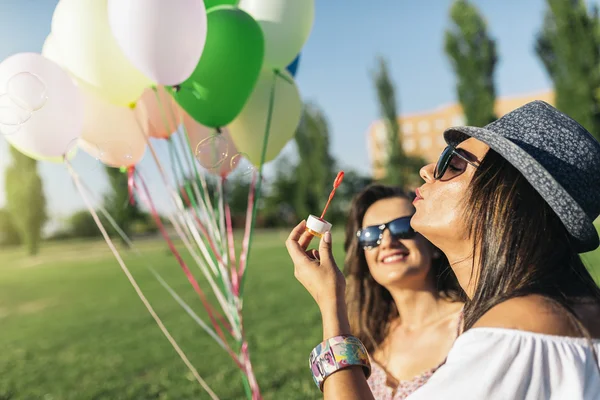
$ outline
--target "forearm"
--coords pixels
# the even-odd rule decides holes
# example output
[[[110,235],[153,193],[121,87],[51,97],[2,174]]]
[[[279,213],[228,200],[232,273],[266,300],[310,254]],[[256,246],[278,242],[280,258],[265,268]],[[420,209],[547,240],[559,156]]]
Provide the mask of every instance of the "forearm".
[[[360,367],[350,367],[339,371],[333,374],[326,379],[324,383],[324,400],[375,400],[368,385],[363,369]],[[323,327],[323,341],[336,336],[350,334],[350,328],[345,301],[343,299],[321,308]]]

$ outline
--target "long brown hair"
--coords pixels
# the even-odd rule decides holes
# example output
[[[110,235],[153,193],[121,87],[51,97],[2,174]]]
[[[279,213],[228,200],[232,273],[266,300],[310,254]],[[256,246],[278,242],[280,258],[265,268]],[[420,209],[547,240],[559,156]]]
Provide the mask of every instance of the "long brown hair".
[[[469,329],[484,314],[494,306],[511,298],[535,294],[546,297],[564,308],[573,323],[580,328],[583,327],[572,308],[582,299],[591,300],[600,303],[600,290],[572,244],[568,233],[560,219],[520,172],[493,150],[489,150],[474,175],[466,199],[464,217],[470,229],[470,235],[474,240],[473,252],[480,267],[476,276],[472,273],[471,279],[475,279],[474,296],[465,304],[465,330]]]
[[[364,216],[369,207],[379,200],[390,198],[398,198],[405,199],[410,202],[414,199],[414,194],[405,192],[400,188],[378,184],[374,184],[365,188],[353,198],[349,216],[346,226],[346,233],[344,246],[346,254],[344,272],[347,279],[347,304],[352,334],[360,339],[364,344],[369,352],[373,352],[383,341],[388,334],[390,322],[399,315],[394,301],[388,290],[375,281],[368,268],[363,248],[359,246],[356,232],[361,229]],[[436,280],[438,290],[442,296],[452,301],[463,301],[462,291],[454,274],[449,267],[448,261],[440,250],[441,257],[432,261],[431,274]]]

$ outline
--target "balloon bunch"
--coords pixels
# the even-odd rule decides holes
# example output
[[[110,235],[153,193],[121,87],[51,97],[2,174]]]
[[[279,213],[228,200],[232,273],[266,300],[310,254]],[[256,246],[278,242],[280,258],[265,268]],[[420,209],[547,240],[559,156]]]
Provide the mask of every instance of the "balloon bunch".
[[[127,172],[130,190],[150,209],[167,243],[203,304],[210,320],[210,326],[194,315],[199,324],[229,355],[242,372],[248,398],[260,399],[260,392],[252,370],[242,319],[243,290],[251,245],[264,164],[274,159],[293,136],[301,118],[302,102],[294,79],[300,59],[300,53],[312,30],[315,0],[130,0],[59,0],[53,15],[51,32],[45,42],[41,53],[20,53],[5,59],[0,65],[0,131],[12,146],[31,158],[65,164],[113,253],[150,313],[198,381],[212,397],[216,397],[178,347],[139,289],[99,220],[89,199],[91,193],[69,162],[79,148],[109,167],[118,167]],[[219,304],[220,311],[209,303],[197,280],[172,241],[159,216],[139,166],[148,149],[159,170],[165,189],[176,208],[168,219],[210,286]],[[223,195],[228,176],[242,164],[243,159],[257,167],[245,171],[253,174],[248,200],[245,232],[241,254],[236,257],[230,209]],[[172,183],[152,144],[155,140],[167,142],[172,153],[176,186]],[[217,192],[211,196],[205,175],[196,163],[207,173],[217,176]],[[164,283],[176,301],[183,301]]]

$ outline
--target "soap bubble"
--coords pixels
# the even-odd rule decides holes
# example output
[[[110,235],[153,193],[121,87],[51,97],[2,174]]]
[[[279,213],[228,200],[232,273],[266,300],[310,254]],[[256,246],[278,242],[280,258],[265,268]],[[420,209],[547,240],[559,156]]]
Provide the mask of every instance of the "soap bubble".
[[[47,93],[46,86],[42,80],[37,75],[27,72],[22,72],[13,76],[7,83],[7,93],[13,101],[25,110],[34,111],[40,110],[46,103],[47,99]]]
[[[214,169],[219,167],[228,156],[229,146],[227,140],[223,138],[221,134],[217,133],[200,141],[197,145],[195,151],[195,156],[203,167],[207,169]]]
[[[8,94],[0,94],[0,130],[3,134],[8,135],[16,133],[20,128],[20,126],[31,118],[31,112],[24,109],[14,102]]]
[[[247,155],[240,152],[234,155],[233,155],[230,161],[230,166],[232,171],[234,170],[243,176],[251,175],[255,171],[255,167],[248,161],[244,162],[244,157],[247,161]]]

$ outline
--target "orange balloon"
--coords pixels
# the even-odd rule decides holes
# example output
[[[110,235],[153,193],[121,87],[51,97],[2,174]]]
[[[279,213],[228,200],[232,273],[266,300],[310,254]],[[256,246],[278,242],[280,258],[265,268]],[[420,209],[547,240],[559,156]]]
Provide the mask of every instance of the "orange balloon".
[[[148,119],[147,135],[154,138],[165,139],[170,137],[177,130],[183,119],[183,111],[171,95],[161,86],[157,86],[156,91],[151,88],[147,88],[142,94],[136,105],[136,112],[139,118],[143,116]]]
[[[220,133],[214,128],[210,128],[201,124],[196,121],[186,113],[184,113],[183,120],[183,125],[188,136],[190,143],[191,150],[202,167],[211,173],[221,177],[227,177],[237,166],[241,157],[235,146],[227,128],[221,128]]]

